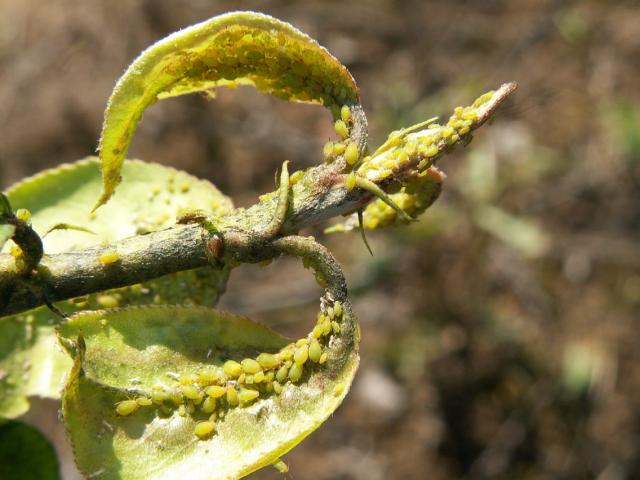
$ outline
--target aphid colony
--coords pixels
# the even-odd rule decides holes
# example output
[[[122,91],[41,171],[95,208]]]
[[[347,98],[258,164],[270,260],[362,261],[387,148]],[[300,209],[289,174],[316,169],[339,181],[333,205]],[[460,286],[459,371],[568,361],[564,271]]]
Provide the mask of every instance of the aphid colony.
[[[121,416],[129,416],[140,408],[153,406],[165,415],[171,414],[176,408],[179,415],[202,419],[196,424],[194,434],[200,438],[206,438],[215,432],[215,420],[223,416],[228,409],[247,406],[259,399],[281,394],[288,383],[297,383],[312,369],[325,364],[328,358],[327,346],[333,335],[340,333],[343,314],[343,305],[339,302],[322,302],[322,308],[314,328],[307,336],[289,344],[276,353],[261,353],[254,358],[246,358],[240,361],[228,360],[220,367],[212,367],[203,369],[196,373],[180,376],[170,375],[174,380],[172,385],[155,384],[149,394],[122,401],[116,404],[116,413]]]
[[[457,107],[445,126],[435,123],[435,118],[403,130],[392,132],[385,143],[370,157],[365,158],[355,173],[375,182],[379,182],[387,178],[409,169],[415,169],[419,173],[429,168],[443,151],[462,140],[470,141],[470,135],[471,129],[479,117],[478,109],[491,99],[495,92],[488,92],[475,100],[471,106],[465,107]]]
[[[336,107],[333,115],[339,118],[335,121],[334,127],[335,131],[342,141],[338,142],[328,141],[323,148],[323,154],[326,163],[332,163],[339,155],[343,155],[348,166],[352,166],[356,164],[360,157],[358,146],[355,142],[349,140],[350,133],[350,129],[352,125],[352,115],[349,106],[344,105],[338,110]]]
[[[397,223],[406,223],[424,212],[438,196],[444,176],[433,164],[444,151],[452,148],[459,142],[469,142],[471,138],[471,130],[479,117],[479,108],[493,98],[494,91],[485,94],[475,100],[471,106],[456,108],[445,126],[435,123],[436,117],[403,130],[392,132],[385,143],[371,156],[363,158],[358,168],[345,176],[345,185],[348,190],[355,188],[364,178],[377,184],[386,180],[391,181],[386,188],[390,193],[388,197],[391,202],[380,197],[367,205],[362,214],[362,227],[368,229],[380,228]],[[356,227],[358,222],[355,216],[346,222],[329,228],[325,232],[348,231]],[[398,210],[406,214],[401,215]]]
[[[193,76],[211,81],[215,84],[234,86],[235,82],[244,83],[248,80],[259,90],[286,100],[314,101],[323,103],[325,106],[340,105],[349,100],[355,100],[356,90],[352,79],[344,67],[310,39],[299,32],[288,32],[274,29],[268,30],[242,25],[230,25],[216,32],[208,39],[202,43],[203,47],[192,49],[198,61],[192,64],[190,71]],[[178,71],[181,65],[173,65]]]

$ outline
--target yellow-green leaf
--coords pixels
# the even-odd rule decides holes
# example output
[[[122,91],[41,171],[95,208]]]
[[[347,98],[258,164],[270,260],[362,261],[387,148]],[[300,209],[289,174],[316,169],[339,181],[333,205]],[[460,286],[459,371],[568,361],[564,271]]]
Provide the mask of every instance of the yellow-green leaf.
[[[91,230],[94,235],[71,229],[54,230],[42,240],[47,254],[66,252],[94,246],[104,241],[115,241],[135,234],[169,227],[176,221],[176,217],[187,210],[200,209],[217,216],[232,208],[231,201],[209,183],[168,167],[136,161],[125,161],[124,168],[130,180],[115,196],[108,206],[89,216],[89,207],[101,188],[101,177],[97,158],[91,158],[40,173],[7,189],[8,198],[15,207],[30,210],[32,226],[41,235],[57,224],[72,224],[76,227]],[[54,326],[61,320],[45,306],[19,315],[0,318],[0,418],[15,418],[28,410],[31,395],[59,399],[63,378],[71,367],[71,361],[56,345]],[[132,286],[57,304],[61,310],[71,314],[79,310],[154,303],[194,303],[213,306],[224,289],[229,271],[228,267],[197,269],[159,278],[145,284]]]
[[[339,405],[347,392],[358,365],[357,346],[358,330],[349,308],[340,307],[341,330],[324,338],[326,362],[321,364],[307,359],[297,384],[285,379],[276,391],[267,392],[263,383],[256,399],[255,386],[242,379],[226,379],[226,385],[239,384],[236,393],[246,404],[234,407],[214,389],[211,393],[217,403],[214,425],[200,423],[210,421],[201,401],[189,412],[201,392],[205,391],[201,378],[218,378],[224,375],[222,365],[228,360],[258,359],[271,366],[260,353],[275,354],[293,345],[280,335],[248,319],[206,308],[168,307],[142,307],[131,309],[79,313],[59,328],[61,340],[75,356],[75,364],[63,396],[63,413],[80,469],[87,475],[99,471],[103,480],[164,479],[188,478],[192,480],[236,479],[275,462],[327,419]],[[164,392],[183,388],[180,405],[167,401],[147,406],[137,406],[129,400],[152,397],[160,388]],[[255,364],[245,361],[244,365],[255,371]],[[118,414],[116,404],[124,406]]]
[[[100,147],[104,186],[96,208],[105,203],[111,196],[120,180],[121,167],[133,135],[145,109],[159,99],[208,90],[221,86],[252,85],[261,91],[289,101],[319,103],[332,108],[340,115],[339,105],[358,103],[358,92],[354,81],[347,69],[333,56],[309,37],[287,23],[263,14],[252,12],[235,12],[218,16],[175,33],[161,40],[144,51],[130,66],[117,83],[106,109]]]

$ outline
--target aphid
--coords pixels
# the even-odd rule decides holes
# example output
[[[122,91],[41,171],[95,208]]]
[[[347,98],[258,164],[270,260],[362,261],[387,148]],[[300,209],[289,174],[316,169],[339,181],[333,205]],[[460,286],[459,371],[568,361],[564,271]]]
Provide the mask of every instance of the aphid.
[[[96,302],[102,307],[105,308],[117,308],[120,304],[118,298],[112,295],[100,295],[96,298]]]
[[[262,353],[258,355],[257,360],[261,367],[267,369],[276,367],[279,363],[277,358],[273,355],[268,353]]]
[[[339,334],[341,330],[341,328],[339,324],[335,321],[332,321],[331,324],[332,329],[334,334]]]
[[[261,371],[262,367],[260,365],[256,360],[247,358],[242,360],[241,366],[243,371],[248,374],[254,374],[260,371]]]
[[[351,119],[351,112],[348,106],[344,105],[341,109],[340,111],[340,115],[343,122],[348,123]]]
[[[352,172],[345,176],[345,185],[348,191],[350,191],[354,189],[356,185],[356,176],[354,172]]]
[[[309,356],[309,349],[308,345],[304,345],[300,347],[296,350],[296,351],[293,358],[294,358],[295,364],[300,365],[304,365],[304,364],[307,360]]]
[[[278,381],[274,381],[271,385],[272,385],[273,390],[277,395],[281,394],[283,390],[283,386]]]
[[[309,357],[314,363],[318,363],[322,354],[322,349],[318,341],[317,340],[313,340],[310,345],[308,351]]]
[[[304,176],[304,171],[300,170],[298,170],[291,174],[289,181],[290,185],[292,186],[298,183],[300,179]]]
[[[118,262],[120,259],[119,255],[118,255],[117,251],[113,250],[106,250],[100,255],[98,259],[101,264],[104,265],[111,265]]]
[[[156,390],[151,393],[151,397],[152,401],[156,404],[161,404],[167,399],[167,395],[164,391]]]
[[[229,377],[234,378],[238,378],[242,374],[243,370],[241,364],[237,362],[232,360],[227,360],[223,366],[224,371]]]
[[[207,370],[203,370],[198,373],[198,383],[205,385],[209,385],[213,384],[217,381],[219,377],[216,371],[208,369]]]
[[[319,364],[323,365],[326,361],[328,357],[328,355],[325,351],[321,356],[319,360]]]
[[[341,303],[336,301],[333,307],[335,316],[337,317],[341,317],[343,312],[342,305]]]
[[[295,382],[299,381],[302,376],[303,372],[303,368],[301,364],[295,363],[290,367],[289,374],[288,376],[291,381],[295,383]]]
[[[338,383],[334,388],[333,393],[336,397],[340,396],[344,393],[345,387],[346,386],[342,383]]]
[[[28,209],[20,208],[16,210],[15,215],[16,217],[24,222],[28,222],[31,218],[31,213]]]
[[[254,383],[260,383],[264,381],[265,379],[265,375],[263,371],[260,371],[253,376],[253,379]]]
[[[332,156],[334,147],[334,143],[332,141],[328,141],[323,147],[323,156],[328,159],[328,158]]]
[[[192,385],[184,385],[180,387],[180,389],[183,395],[187,398],[193,400],[200,399],[202,398],[202,394],[198,389],[198,388]]]
[[[335,122],[334,127],[337,134],[343,139],[347,138],[349,135],[348,127],[344,121],[340,119]]]
[[[149,406],[153,403],[151,398],[143,397],[138,397],[136,400],[139,406]]]
[[[333,147],[333,153],[335,156],[340,155],[344,153],[346,149],[346,145],[338,142],[339,143],[335,143]]]
[[[237,406],[239,402],[238,393],[234,386],[231,385],[227,387],[226,396],[227,401],[230,406]]]
[[[207,396],[202,403],[201,410],[205,413],[209,414],[213,412],[215,410],[216,406],[216,401],[214,398],[208,397]]]
[[[315,338],[320,338],[323,334],[323,326],[319,324],[318,324],[313,328],[312,332],[312,336]]]
[[[309,344],[309,340],[306,338],[299,338],[295,343],[296,347],[300,347]]]
[[[281,383],[285,382],[288,376],[289,372],[288,368],[285,366],[283,366],[277,371],[276,376],[276,380]]]
[[[351,142],[346,146],[345,157],[346,161],[349,165],[353,165],[357,162],[359,157],[359,153],[357,145],[353,142]]]
[[[116,411],[118,415],[123,416],[127,416],[135,412],[139,407],[139,403],[135,400],[126,400],[119,402],[116,406]]]
[[[238,395],[239,400],[243,403],[248,403],[254,400],[259,397],[259,393],[257,390],[249,389],[243,389],[245,388],[241,389]]]
[[[203,421],[196,424],[194,431],[195,435],[202,439],[207,437],[213,433],[215,429],[215,423],[211,421]]]
[[[219,398],[226,394],[227,389],[224,387],[216,385],[212,385],[212,386],[205,388],[205,392],[209,397],[214,398]]]
[[[181,404],[178,408],[178,415],[183,417],[186,416],[187,412],[185,405]]]

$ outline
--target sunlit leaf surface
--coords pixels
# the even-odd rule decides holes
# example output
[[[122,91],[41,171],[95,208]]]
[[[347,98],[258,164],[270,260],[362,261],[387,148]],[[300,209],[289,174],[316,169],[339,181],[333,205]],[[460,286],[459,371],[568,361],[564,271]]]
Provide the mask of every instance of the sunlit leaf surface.
[[[145,109],[159,99],[208,90],[221,86],[252,85],[261,91],[289,101],[313,102],[336,108],[344,104],[358,103],[358,92],[355,83],[347,69],[335,58],[313,40],[287,23],[266,15],[253,12],[236,12],[218,16],[170,35],[145,50],[130,66],[118,82],[108,104],[100,144],[100,156],[102,165],[104,189],[96,207],[105,203],[111,196],[120,180],[121,166],[137,126]]]

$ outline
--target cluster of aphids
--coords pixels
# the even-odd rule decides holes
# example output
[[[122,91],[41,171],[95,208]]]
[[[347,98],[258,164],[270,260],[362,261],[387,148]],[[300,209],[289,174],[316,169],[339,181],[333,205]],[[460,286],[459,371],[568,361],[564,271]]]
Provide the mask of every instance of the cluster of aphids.
[[[322,311],[318,316],[316,325],[307,336],[289,344],[276,353],[261,353],[254,358],[246,358],[240,361],[228,360],[219,368],[207,368],[195,373],[176,377],[173,385],[169,386],[160,384],[154,385],[149,395],[122,401],[116,404],[116,413],[121,416],[128,416],[142,407],[155,407],[165,414],[172,413],[176,408],[179,415],[183,416],[208,415],[209,419],[197,422],[194,431],[195,435],[202,439],[210,437],[215,431],[215,420],[224,416],[228,409],[248,406],[260,398],[281,394],[287,383],[297,383],[315,365],[322,365],[326,363],[328,356],[326,349],[332,335],[340,333],[343,314],[343,306],[338,300],[329,305],[324,301],[322,305]]]
[[[350,128],[352,121],[352,116],[350,108],[345,104],[339,111],[334,112],[335,116],[339,117],[334,124],[334,128],[341,141],[337,142],[330,141],[325,144],[323,148],[323,153],[326,163],[332,163],[338,156],[343,155],[347,164],[351,166],[355,165],[359,158],[359,150],[357,144],[352,141],[348,141],[350,134]]]
[[[460,141],[471,141],[470,131],[479,117],[479,108],[493,97],[494,92],[488,92],[475,100],[471,106],[455,108],[454,113],[444,126],[435,122],[436,118],[403,130],[392,132],[386,142],[370,157],[365,158],[355,173],[375,182],[379,182],[393,175],[404,172],[408,169],[420,173],[432,166],[437,156]],[[349,186],[349,178],[346,185]]]

